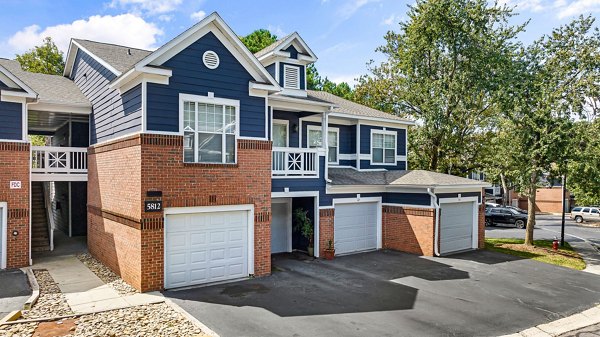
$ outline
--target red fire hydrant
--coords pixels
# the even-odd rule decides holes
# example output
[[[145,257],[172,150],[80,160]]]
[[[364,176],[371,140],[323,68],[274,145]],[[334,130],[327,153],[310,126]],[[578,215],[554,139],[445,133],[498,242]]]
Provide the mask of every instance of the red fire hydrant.
[[[557,251],[559,246],[559,242],[557,238],[555,237],[553,241],[552,248],[555,251]]]

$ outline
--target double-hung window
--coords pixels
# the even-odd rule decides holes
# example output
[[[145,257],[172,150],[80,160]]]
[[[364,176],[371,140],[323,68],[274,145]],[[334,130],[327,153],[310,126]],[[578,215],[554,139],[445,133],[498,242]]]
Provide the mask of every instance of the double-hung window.
[[[337,164],[339,155],[339,130],[336,128],[328,128],[328,162]],[[322,130],[320,126],[308,125],[308,135],[307,144],[309,148],[318,148],[322,147]]]
[[[236,140],[239,109],[239,102],[230,100],[214,99],[199,96],[186,96],[182,99],[184,138],[184,162],[213,163],[236,163]]]
[[[371,137],[371,164],[392,165],[396,165],[396,133],[392,131],[372,130]]]

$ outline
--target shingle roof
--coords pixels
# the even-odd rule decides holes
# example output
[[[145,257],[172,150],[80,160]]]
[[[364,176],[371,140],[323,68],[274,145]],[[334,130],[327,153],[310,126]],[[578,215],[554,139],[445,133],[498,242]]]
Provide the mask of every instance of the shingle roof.
[[[123,73],[129,70],[137,63],[153,52],[151,51],[112,44],[78,39],[73,39],[83,47],[96,56],[108,63],[118,71]]]
[[[324,91],[307,90],[308,97],[311,97],[330,102],[338,106],[333,109],[334,112],[364,117],[380,118],[411,123],[414,121],[404,118],[403,118],[368,107],[342,98]]]
[[[404,185],[429,187],[442,186],[464,186],[466,185],[481,186],[486,184],[479,181],[441,173],[422,170],[404,170],[382,171],[360,171],[350,168],[338,168],[330,167],[329,172],[329,177],[332,185],[371,185],[394,186],[400,186]]]
[[[258,58],[271,52],[281,45],[287,39],[292,35],[296,33],[294,32],[280,39],[268,46],[254,54],[255,55],[257,59]]]
[[[57,75],[49,75],[24,71],[17,60],[0,59],[0,65],[7,70],[37,93],[39,101],[46,103],[65,104],[91,106],[89,101],[78,88],[74,82],[65,77]]]

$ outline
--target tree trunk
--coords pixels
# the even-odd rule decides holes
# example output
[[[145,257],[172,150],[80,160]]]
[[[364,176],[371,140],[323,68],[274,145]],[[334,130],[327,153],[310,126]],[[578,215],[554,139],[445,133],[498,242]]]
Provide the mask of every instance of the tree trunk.
[[[528,216],[526,230],[525,245],[533,246],[534,233],[534,229],[536,221],[535,214],[536,216],[536,202],[537,180],[537,173],[533,172],[529,184],[527,200],[528,198]]]
[[[503,206],[507,206],[509,202],[508,187],[507,188],[506,178],[503,173],[500,175],[503,193],[503,197],[502,198],[503,202]]]

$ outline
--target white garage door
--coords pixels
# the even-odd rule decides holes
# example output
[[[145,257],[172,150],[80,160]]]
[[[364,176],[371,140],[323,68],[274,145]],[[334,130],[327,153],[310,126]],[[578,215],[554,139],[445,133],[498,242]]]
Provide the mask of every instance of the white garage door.
[[[457,202],[455,203],[441,203],[440,235],[440,250],[441,254],[455,252],[473,248],[474,202]]]
[[[219,212],[167,215],[165,229],[165,288],[172,288],[226,280],[240,278],[248,276],[248,222],[247,211],[232,211],[230,212]]]
[[[334,227],[334,242],[336,254],[341,254],[377,249],[377,233],[378,203],[361,203],[339,204],[335,206]]]

